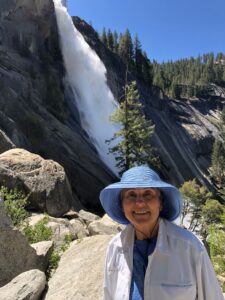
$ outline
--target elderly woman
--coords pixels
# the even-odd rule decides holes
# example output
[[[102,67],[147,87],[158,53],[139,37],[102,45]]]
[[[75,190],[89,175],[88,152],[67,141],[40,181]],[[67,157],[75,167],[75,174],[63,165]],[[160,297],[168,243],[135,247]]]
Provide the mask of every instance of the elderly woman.
[[[132,167],[123,174],[120,182],[109,185],[101,191],[100,198],[103,208],[110,217],[119,223],[127,225],[124,230],[113,238],[108,247],[105,266],[104,293],[104,300],[219,300],[223,300],[223,296],[207,253],[202,243],[190,232],[172,223],[180,215],[182,203],[179,191],[173,186],[161,180],[153,170],[146,166]]]

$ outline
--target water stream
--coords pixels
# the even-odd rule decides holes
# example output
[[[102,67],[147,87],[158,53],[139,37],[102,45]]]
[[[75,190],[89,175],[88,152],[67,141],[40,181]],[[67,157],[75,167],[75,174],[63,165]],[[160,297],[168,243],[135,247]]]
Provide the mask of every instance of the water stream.
[[[107,85],[106,76],[106,68],[98,56],[90,47],[86,42],[80,32],[76,29],[68,12],[66,7],[63,6],[63,0],[54,0],[55,9],[58,28],[60,39],[60,44],[63,56],[64,63],[66,71],[66,79],[69,84],[74,94],[74,99],[79,110],[82,126],[89,136],[92,142],[95,146],[101,158],[105,163],[113,172],[117,173],[114,156],[112,154],[108,154],[108,146],[105,142],[105,140],[110,139],[118,128],[109,121],[110,116],[116,107],[116,102],[110,90]]]

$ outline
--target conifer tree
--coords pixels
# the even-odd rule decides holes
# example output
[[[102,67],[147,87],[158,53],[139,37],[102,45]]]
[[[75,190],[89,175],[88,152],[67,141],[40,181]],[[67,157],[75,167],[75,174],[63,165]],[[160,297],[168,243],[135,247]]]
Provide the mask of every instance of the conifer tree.
[[[151,84],[152,84],[153,80],[153,69],[149,59],[148,60],[147,54],[144,50],[142,57],[142,69],[143,79],[144,79],[146,83]]]
[[[213,146],[212,157],[212,165],[210,169],[210,172],[213,178],[217,184],[219,188],[224,189],[225,187],[225,107],[224,107],[221,114],[221,122],[220,127],[221,139],[216,139]]]
[[[118,53],[118,35],[116,31],[114,31],[113,34],[113,51],[116,53]]]
[[[142,55],[141,44],[139,40],[137,33],[135,36],[134,43],[134,56],[135,68],[136,74],[138,77],[142,77]]]
[[[102,42],[107,46],[107,37],[105,28],[103,28],[103,30],[101,38]]]
[[[107,45],[110,50],[113,51],[114,45],[113,39],[113,35],[110,29],[108,29],[107,36]]]
[[[121,102],[118,108],[111,117],[111,121],[121,125],[121,129],[115,133],[111,140],[106,142],[109,143],[118,141],[118,144],[109,148],[109,152],[114,154],[117,162],[117,166],[120,170],[122,172],[135,165],[141,165],[139,164],[149,163],[153,166],[159,165],[159,161],[158,157],[154,156],[153,151],[149,140],[152,135],[154,131],[154,126],[151,121],[146,119],[143,109],[144,107],[140,101],[140,97],[137,89],[136,82],[133,81],[128,85],[125,86],[125,93],[124,98]]]
[[[120,56],[124,62],[129,68],[132,66],[133,62],[133,44],[132,39],[130,33],[128,29],[127,28],[125,34],[120,36],[119,44],[118,48],[118,52]]]

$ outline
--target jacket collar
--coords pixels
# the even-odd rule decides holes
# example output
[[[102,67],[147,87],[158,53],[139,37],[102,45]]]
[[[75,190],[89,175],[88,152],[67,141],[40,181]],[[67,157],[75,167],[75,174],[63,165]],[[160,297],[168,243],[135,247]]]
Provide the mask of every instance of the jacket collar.
[[[168,231],[169,224],[170,222],[164,219],[160,218],[158,235],[157,240],[155,251],[160,252],[163,254],[168,255],[169,253]],[[116,242],[117,247],[121,247],[123,252],[127,252],[131,251],[132,248],[133,250],[135,231],[134,232],[134,227],[132,224],[128,224],[125,229],[121,232],[120,237],[120,239],[117,239]]]
[[[156,251],[158,251],[162,253],[163,254],[168,255],[169,253],[169,249],[168,234],[168,230],[169,224],[170,222],[164,219],[160,218],[159,229],[158,234],[156,247]]]

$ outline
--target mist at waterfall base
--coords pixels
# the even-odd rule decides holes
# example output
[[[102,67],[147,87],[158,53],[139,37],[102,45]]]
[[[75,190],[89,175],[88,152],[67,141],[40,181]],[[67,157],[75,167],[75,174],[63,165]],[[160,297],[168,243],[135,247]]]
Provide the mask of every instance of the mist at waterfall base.
[[[111,115],[116,108],[117,104],[110,90],[107,85],[106,74],[106,68],[98,56],[90,47],[86,42],[83,37],[73,24],[72,19],[68,13],[66,8],[63,4],[63,0],[54,0],[54,3],[62,53],[66,71],[66,75],[65,79],[71,88],[80,114],[81,124],[84,129],[88,134],[92,142],[95,146],[101,158],[108,167],[117,175],[118,171],[115,166],[116,163],[113,154],[108,154],[108,146],[104,141],[111,139],[116,131],[118,131],[119,127],[111,123],[109,119]]]

